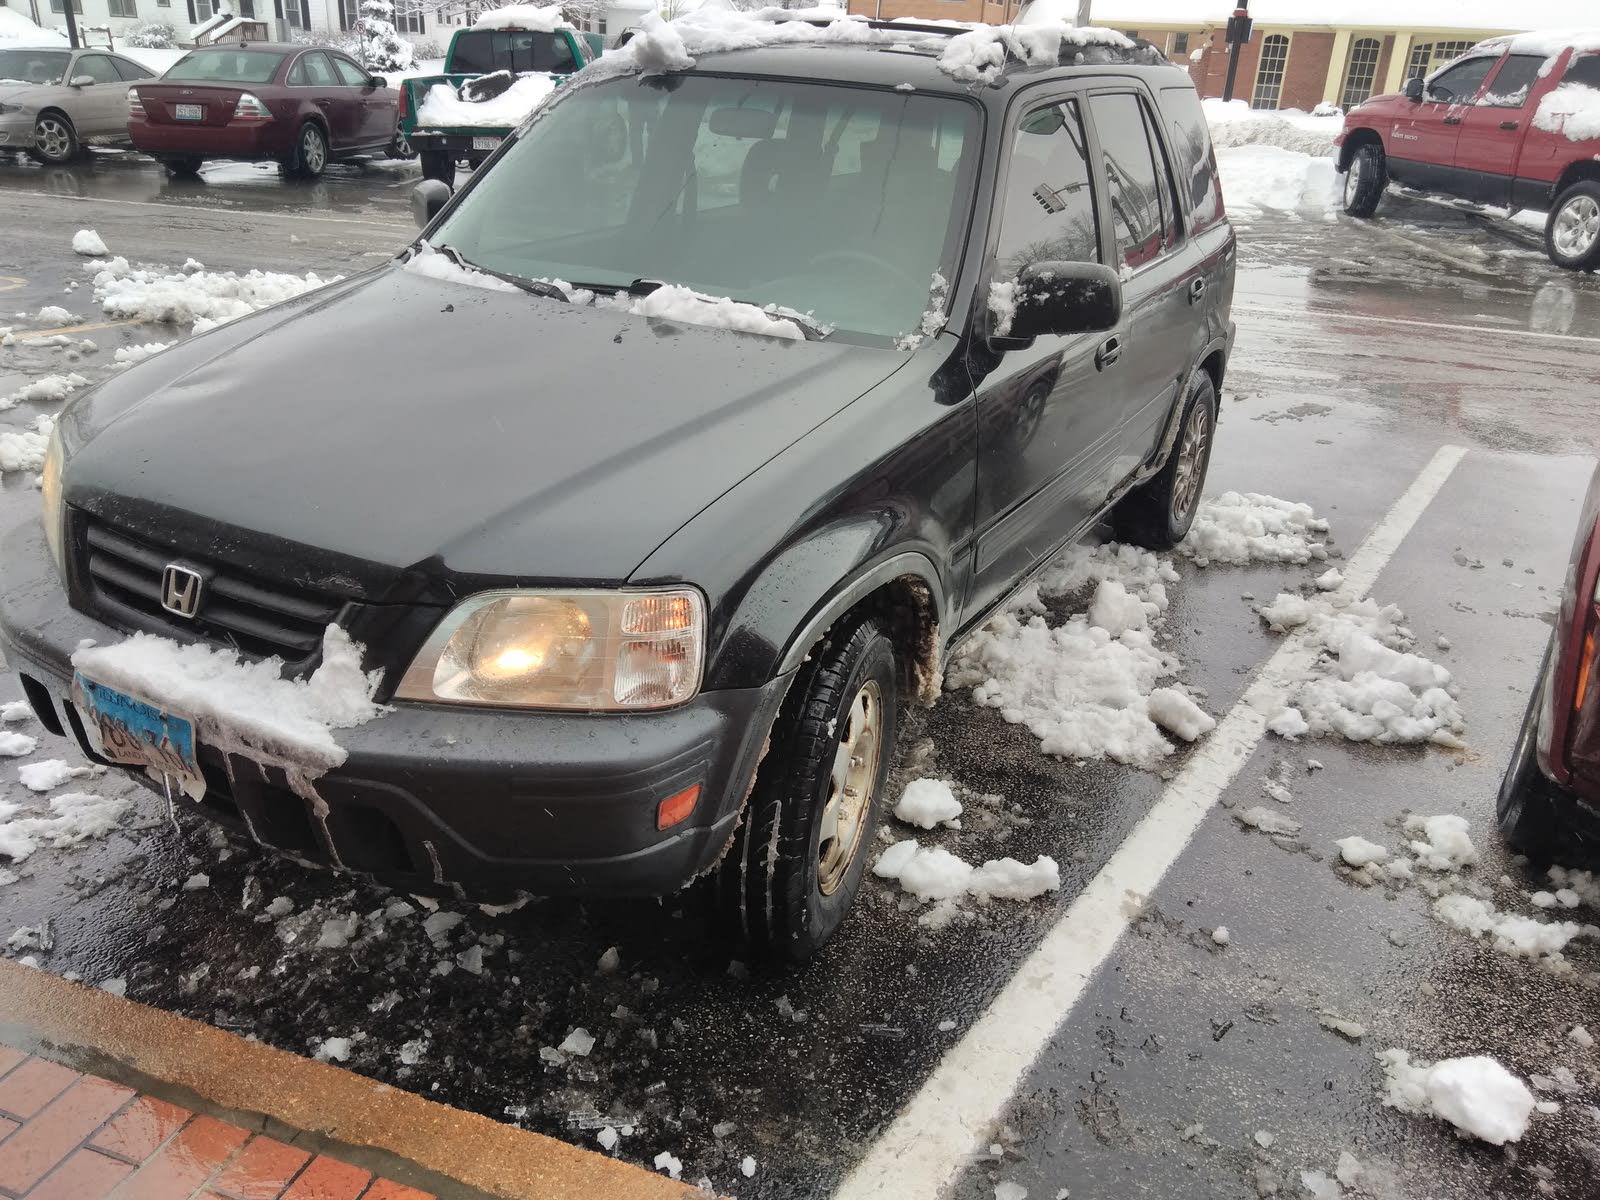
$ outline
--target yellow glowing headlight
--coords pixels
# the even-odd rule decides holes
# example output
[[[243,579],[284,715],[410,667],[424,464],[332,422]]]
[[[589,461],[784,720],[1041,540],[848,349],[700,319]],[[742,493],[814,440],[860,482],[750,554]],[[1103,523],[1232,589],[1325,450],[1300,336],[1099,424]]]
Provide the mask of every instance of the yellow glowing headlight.
[[[654,592],[577,591],[565,593],[506,591],[482,593],[459,604],[438,626],[406,672],[397,691],[397,699],[519,707],[587,710],[640,710],[670,706],[692,698],[698,690],[704,654],[705,605],[699,592],[689,588]]]
[[[62,481],[64,454],[59,431],[53,429],[48,440],[45,460],[40,479],[43,525],[50,554],[63,578],[65,573],[64,512]]]

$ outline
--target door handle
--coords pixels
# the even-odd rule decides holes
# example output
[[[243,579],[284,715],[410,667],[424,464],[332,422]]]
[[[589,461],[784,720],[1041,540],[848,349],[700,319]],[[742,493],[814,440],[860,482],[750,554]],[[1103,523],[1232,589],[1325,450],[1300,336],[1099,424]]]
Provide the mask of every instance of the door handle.
[[[1458,116],[1448,116],[1444,118],[1442,123],[1448,125],[1458,125],[1462,122],[1462,118]]]
[[[1104,370],[1118,361],[1121,354],[1121,342],[1119,337],[1114,336],[1107,339],[1097,349],[1094,360],[1097,370]]]
[[[1512,120],[1513,121],[1505,121],[1501,122],[1499,128],[1504,131],[1513,131],[1519,128],[1520,122]]]
[[[1191,304],[1198,304],[1203,297],[1207,288],[1206,280],[1202,277],[1198,277],[1191,280],[1188,289],[1189,300]]]

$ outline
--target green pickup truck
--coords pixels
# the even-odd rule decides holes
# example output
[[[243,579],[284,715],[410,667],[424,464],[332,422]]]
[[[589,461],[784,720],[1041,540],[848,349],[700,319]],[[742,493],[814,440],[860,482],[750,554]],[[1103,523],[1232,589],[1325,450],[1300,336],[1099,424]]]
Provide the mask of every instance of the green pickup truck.
[[[402,136],[419,155],[424,177],[453,184],[458,163],[464,160],[476,168],[492,153],[542,94],[600,55],[601,35],[583,33],[563,22],[554,28],[508,25],[506,9],[485,14],[478,25],[453,34],[442,75],[405,79],[402,84],[400,125]]]

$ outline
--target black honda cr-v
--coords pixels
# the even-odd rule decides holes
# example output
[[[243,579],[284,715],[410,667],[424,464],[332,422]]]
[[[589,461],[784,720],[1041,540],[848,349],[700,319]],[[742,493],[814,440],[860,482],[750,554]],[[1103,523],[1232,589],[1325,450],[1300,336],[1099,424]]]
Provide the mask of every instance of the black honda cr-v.
[[[559,90],[457,195],[424,183],[414,198],[425,233],[392,262],[185,342],[76,399],[57,424],[43,478],[44,516],[4,542],[3,646],[44,724],[172,789],[174,773],[203,811],[279,849],[421,892],[664,895],[700,879],[752,947],[803,960],[833,934],[857,891],[871,850],[903,705],[937,696],[945,655],[1058,550],[1108,513],[1121,539],[1168,547],[1188,530],[1206,471],[1231,335],[1234,247],[1201,108],[1187,75],[1148,46],[1107,31],[794,22],[726,14],[649,27]],[[329,753],[303,762],[195,680],[122,687],[85,666],[84,638],[105,647],[139,631],[259,659],[277,655],[291,680],[318,668],[330,624],[356,644],[381,710],[328,736]]]

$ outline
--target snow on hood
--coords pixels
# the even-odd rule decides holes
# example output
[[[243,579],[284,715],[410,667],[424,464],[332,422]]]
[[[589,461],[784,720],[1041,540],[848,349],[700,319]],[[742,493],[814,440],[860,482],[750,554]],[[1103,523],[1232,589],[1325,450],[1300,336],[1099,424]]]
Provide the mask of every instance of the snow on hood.
[[[335,624],[324,632],[321,665],[305,680],[284,680],[281,659],[250,662],[227,650],[140,633],[112,646],[82,648],[72,655],[72,666],[89,677],[195,721],[196,740],[284,771],[297,792],[314,800],[311,781],[344,762],[348,752],[333,738],[332,729],[360,726],[385,710],[373,701],[382,671],[362,672],[364,649]]]
[[[655,13],[645,14],[634,37],[625,47],[594,62],[581,73],[589,78],[636,72],[648,75],[693,69],[699,55],[793,44],[908,45],[939,49],[938,67],[956,79],[989,83],[1000,73],[1008,53],[1033,66],[1057,62],[1062,46],[1107,46],[1129,49],[1136,43],[1116,30],[1093,27],[1078,28],[1064,21],[1042,22],[1023,27],[937,23],[963,32],[950,36],[907,29],[873,28],[864,17],[825,10],[820,14],[831,22],[820,26],[792,19],[796,14],[776,7],[749,13],[703,8],[668,22]]]
[[[481,101],[464,100],[450,84],[432,84],[417,113],[418,125],[434,128],[462,127],[515,128],[555,89],[554,76],[542,73],[531,73],[518,77],[507,90],[497,96]]]
[[[551,32],[574,29],[573,25],[565,19],[559,4],[543,7],[533,5],[517,4],[491,10],[482,14],[474,23],[473,29],[510,29],[541,32]]]

